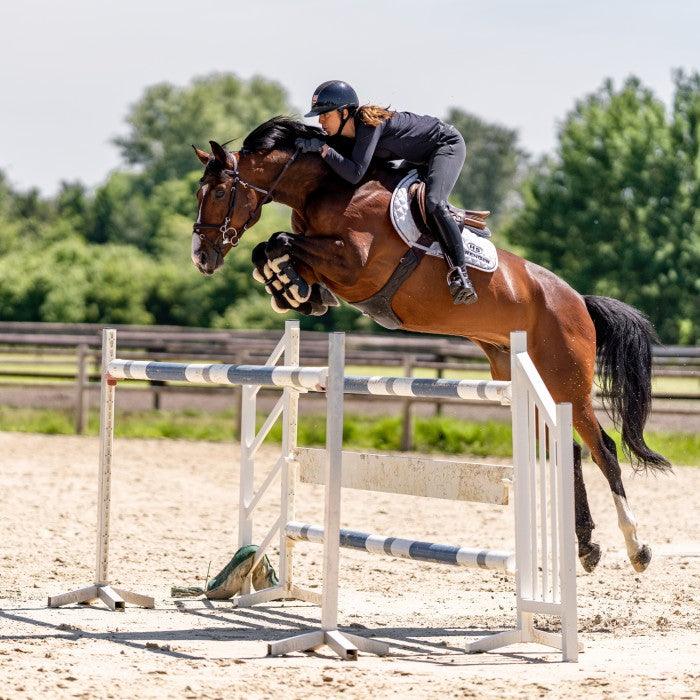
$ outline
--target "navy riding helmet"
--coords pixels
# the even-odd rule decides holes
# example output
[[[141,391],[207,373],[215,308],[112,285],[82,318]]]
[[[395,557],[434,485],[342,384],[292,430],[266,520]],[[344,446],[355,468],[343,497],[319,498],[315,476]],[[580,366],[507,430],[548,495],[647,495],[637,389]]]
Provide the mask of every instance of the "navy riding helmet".
[[[330,80],[319,85],[314,92],[311,102],[311,109],[304,117],[313,117],[331,111],[346,108],[355,108],[359,107],[359,101],[358,96],[354,89],[346,82],[338,80]]]

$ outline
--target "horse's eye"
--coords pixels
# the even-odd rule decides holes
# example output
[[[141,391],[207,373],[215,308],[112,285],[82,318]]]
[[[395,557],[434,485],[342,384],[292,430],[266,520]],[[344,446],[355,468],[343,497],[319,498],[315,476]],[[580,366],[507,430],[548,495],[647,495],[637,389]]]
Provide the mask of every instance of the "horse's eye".
[[[216,199],[220,199],[224,196],[225,192],[225,188],[219,188],[215,190],[214,195]]]

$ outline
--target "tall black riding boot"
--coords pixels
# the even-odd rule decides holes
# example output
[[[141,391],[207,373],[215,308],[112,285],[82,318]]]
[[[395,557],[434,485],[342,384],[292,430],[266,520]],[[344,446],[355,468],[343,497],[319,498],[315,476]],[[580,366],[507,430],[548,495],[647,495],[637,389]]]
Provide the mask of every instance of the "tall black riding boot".
[[[454,304],[471,304],[477,301],[477,295],[468,274],[464,252],[461,233],[457,224],[451,214],[445,201],[441,201],[434,210],[432,214],[436,236],[444,254],[449,268],[447,279],[448,286],[453,299]]]

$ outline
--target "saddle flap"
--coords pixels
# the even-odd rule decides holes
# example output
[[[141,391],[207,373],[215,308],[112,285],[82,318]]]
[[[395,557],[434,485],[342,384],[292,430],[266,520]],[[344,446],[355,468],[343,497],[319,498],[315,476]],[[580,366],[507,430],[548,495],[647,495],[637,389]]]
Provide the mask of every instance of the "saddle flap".
[[[426,221],[425,194],[425,183],[419,181],[415,170],[408,173],[393,190],[390,207],[390,218],[397,233],[409,247],[433,257],[443,257],[442,251]],[[462,230],[463,245],[468,265],[489,272],[494,271],[498,265],[497,250],[491,241],[487,240],[490,233],[483,222],[489,212],[468,210],[471,216],[466,216],[466,210],[452,208],[455,219]]]

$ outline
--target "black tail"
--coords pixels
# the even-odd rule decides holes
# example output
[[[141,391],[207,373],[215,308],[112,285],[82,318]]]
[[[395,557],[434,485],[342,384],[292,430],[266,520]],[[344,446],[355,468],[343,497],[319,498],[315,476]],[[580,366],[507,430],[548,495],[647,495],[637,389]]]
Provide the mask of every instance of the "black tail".
[[[663,471],[670,467],[668,460],[648,447],[644,439],[643,432],[651,407],[651,378],[652,344],[657,338],[649,319],[636,309],[613,298],[598,296],[584,296],[585,302],[596,329],[598,369],[605,408],[621,433],[624,453],[636,468],[650,468]]]

